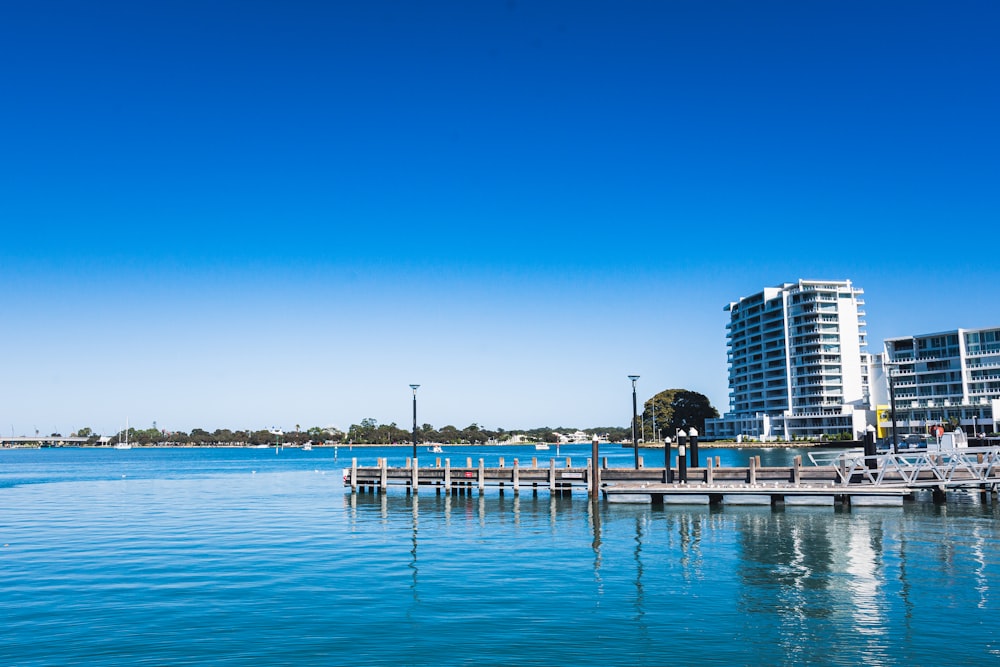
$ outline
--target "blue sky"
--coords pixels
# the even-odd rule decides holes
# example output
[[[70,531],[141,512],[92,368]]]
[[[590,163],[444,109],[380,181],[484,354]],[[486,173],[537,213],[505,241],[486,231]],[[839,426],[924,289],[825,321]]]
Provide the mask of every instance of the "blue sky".
[[[640,400],[670,386],[698,390],[726,410],[725,304],[767,286],[803,278],[850,279],[865,290],[872,349],[885,337],[996,324],[997,246],[1000,215],[1000,7],[993,2],[440,1],[436,2],[86,2],[33,0],[0,6],[0,180],[1,428],[18,434],[122,427],[193,428],[348,425],[366,417],[408,425],[411,383],[420,383],[420,422],[495,427],[626,425],[631,411],[629,373],[640,374]]]

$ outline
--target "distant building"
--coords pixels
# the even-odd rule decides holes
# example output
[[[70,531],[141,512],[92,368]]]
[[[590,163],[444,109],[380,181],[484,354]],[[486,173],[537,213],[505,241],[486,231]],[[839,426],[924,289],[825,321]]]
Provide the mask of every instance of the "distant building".
[[[765,440],[822,437],[848,433],[853,437],[860,437],[873,416],[868,381],[870,358],[865,351],[867,343],[861,290],[848,281],[801,280],[773,287],[731,303],[725,308],[730,314],[727,336],[730,410],[721,418],[706,420],[706,439],[747,438]]]
[[[928,433],[932,427],[941,426],[949,431],[959,426],[968,433],[997,432],[996,416],[1000,413],[1000,328],[958,329],[944,332],[886,339],[883,352],[872,365],[874,402],[877,406],[877,424],[882,435],[888,435],[891,428],[891,396],[895,398],[897,434]],[[890,394],[889,372],[893,373]]]

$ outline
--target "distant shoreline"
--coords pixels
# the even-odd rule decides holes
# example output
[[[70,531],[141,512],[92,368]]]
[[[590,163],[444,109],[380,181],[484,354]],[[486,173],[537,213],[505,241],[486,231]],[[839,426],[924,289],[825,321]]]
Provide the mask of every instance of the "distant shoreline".
[[[815,441],[801,442],[738,442],[699,441],[698,446],[703,449],[831,448],[844,448],[859,447],[864,444],[859,441],[846,441],[824,442]],[[185,444],[158,443],[145,445],[133,444],[131,449],[271,449],[276,445],[208,444]],[[312,449],[348,449],[389,448],[412,449],[412,443],[379,444],[375,443],[352,443],[350,444],[313,444]],[[538,443],[447,444],[442,443],[417,444],[417,449],[426,453],[427,447],[439,446],[443,448],[521,447],[532,447]],[[23,444],[14,446],[2,445],[0,449],[76,448],[102,450],[111,450],[116,448],[112,445],[94,445],[80,444],[58,445],[34,445]],[[660,444],[640,443],[639,450],[663,450],[664,446]],[[633,449],[632,444],[600,442],[600,446]],[[592,444],[587,442],[576,442],[572,443],[559,443],[559,446],[586,446]],[[302,449],[301,445],[291,444],[279,446],[283,449]],[[671,443],[671,449],[677,449],[677,443]],[[546,443],[552,448],[558,445],[554,443]]]

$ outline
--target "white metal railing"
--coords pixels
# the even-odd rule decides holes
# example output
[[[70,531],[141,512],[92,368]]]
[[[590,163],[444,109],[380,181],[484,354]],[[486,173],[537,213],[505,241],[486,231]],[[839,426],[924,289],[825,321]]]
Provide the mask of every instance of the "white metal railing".
[[[945,487],[956,488],[1000,483],[1000,447],[981,447],[973,448],[962,447],[953,449],[930,449],[917,452],[887,453],[866,457],[863,451],[855,450],[834,454],[807,454],[814,465],[832,466],[836,469],[840,482],[846,485],[853,480],[876,486],[900,486],[913,488],[928,487]]]

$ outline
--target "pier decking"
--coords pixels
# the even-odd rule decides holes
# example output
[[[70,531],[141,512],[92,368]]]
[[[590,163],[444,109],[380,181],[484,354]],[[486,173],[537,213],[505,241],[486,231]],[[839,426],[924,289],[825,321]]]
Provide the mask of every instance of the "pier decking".
[[[606,459],[599,466],[589,457],[584,466],[574,467],[569,456],[563,462],[552,457],[540,467],[536,457],[525,467],[515,458],[508,467],[502,457],[497,467],[486,467],[482,458],[475,466],[469,457],[463,466],[451,466],[451,459],[436,458],[433,466],[420,467],[417,460],[408,459],[405,467],[389,467],[385,459],[379,459],[375,467],[358,466],[356,457],[344,472],[345,485],[353,492],[386,493],[391,486],[404,487],[408,493],[424,490],[458,495],[484,492],[488,487],[517,494],[527,491],[536,494],[541,490],[564,496],[580,490],[595,498],[600,494],[610,502],[681,504],[746,504],[827,505],[845,501],[853,505],[897,505],[920,489],[929,489],[942,498],[946,490],[970,488],[995,495],[1000,481],[1000,447],[871,456],[852,453],[840,454],[825,464],[802,465],[801,457],[795,457],[791,466],[763,467],[755,457],[744,467],[721,467],[710,459],[705,467],[687,468],[640,467],[636,468],[608,468]]]

